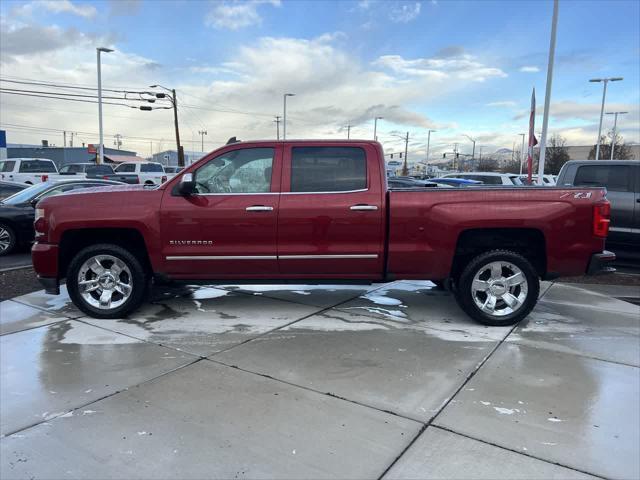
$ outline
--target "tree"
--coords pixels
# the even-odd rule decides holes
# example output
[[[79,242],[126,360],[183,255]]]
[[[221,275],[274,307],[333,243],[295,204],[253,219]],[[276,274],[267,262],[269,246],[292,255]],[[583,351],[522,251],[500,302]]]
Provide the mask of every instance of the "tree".
[[[557,175],[562,167],[570,158],[566,144],[566,139],[557,134],[553,134],[550,138],[548,146],[546,147],[545,160],[545,169],[544,173],[547,174]]]
[[[499,162],[494,158],[490,157],[486,157],[479,161],[478,168],[478,172],[494,172],[498,170]]]
[[[623,160],[634,159],[634,155],[630,146],[625,143],[623,137],[616,133],[614,152],[614,159]],[[610,132],[608,136],[601,136],[599,159],[611,159],[611,142],[610,138],[613,132]],[[596,145],[594,145],[589,153],[588,159],[595,159],[596,149]]]
[[[503,163],[500,169],[501,173],[511,173],[520,174],[520,161],[518,160],[519,156],[517,150],[513,160],[509,160]]]

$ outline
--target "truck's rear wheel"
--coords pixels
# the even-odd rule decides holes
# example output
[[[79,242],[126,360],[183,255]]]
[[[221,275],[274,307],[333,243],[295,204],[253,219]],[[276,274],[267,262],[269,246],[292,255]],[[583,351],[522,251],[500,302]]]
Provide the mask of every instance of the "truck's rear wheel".
[[[515,324],[527,316],[537,303],[539,292],[539,281],[537,273],[529,261],[517,253],[505,250],[493,250],[479,255],[472,260],[465,268],[460,276],[456,293],[457,300],[462,309],[473,318],[482,324],[496,326],[503,326]]]
[[[127,250],[119,246],[111,244],[96,244],[83,249],[71,260],[67,273],[67,288],[70,296],[76,306],[85,313],[95,318],[117,318],[125,316],[137,308],[144,299],[148,284],[147,276],[143,267],[138,259]]]

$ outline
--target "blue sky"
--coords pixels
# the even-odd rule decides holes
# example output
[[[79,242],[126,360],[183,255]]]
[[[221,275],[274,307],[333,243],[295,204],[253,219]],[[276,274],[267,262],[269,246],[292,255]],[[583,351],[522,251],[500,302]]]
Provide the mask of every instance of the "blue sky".
[[[0,74],[4,76],[95,85],[95,46],[107,45],[118,50],[104,57],[104,83],[109,86],[137,87],[159,82],[177,88],[185,106],[181,111],[185,141],[195,143],[199,129],[208,129],[207,148],[212,148],[234,134],[241,138],[268,138],[276,133],[270,116],[281,114],[281,95],[290,90],[298,95],[290,101],[289,133],[296,137],[339,137],[345,135],[344,125],[352,124],[352,137],[371,137],[373,115],[385,116],[378,129],[387,149],[399,148],[392,133],[410,131],[413,151],[423,150],[428,127],[439,131],[433,135],[433,151],[447,151],[455,141],[470,149],[464,134],[474,136],[488,151],[511,146],[518,133],[526,131],[531,88],[536,87],[539,107],[543,105],[552,7],[551,1],[377,1],[341,2],[268,0],[238,1],[150,1],[78,2],[45,0],[25,2],[4,1],[1,5]],[[606,108],[631,112],[620,120],[620,129],[627,141],[640,142],[640,1],[577,1],[561,0],[549,131],[563,135],[569,144],[595,143],[602,89],[587,79],[602,76],[623,76],[626,80],[610,85]],[[89,133],[97,130],[93,107],[58,101],[1,95],[3,124],[74,129]],[[147,138],[170,144],[171,130],[170,115],[160,112],[144,115],[115,106],[106,109],[106,132],[123,134],[130,147],[148,153]],[[45,133],[16,128],[8,135],[20,141],[35,141]]]

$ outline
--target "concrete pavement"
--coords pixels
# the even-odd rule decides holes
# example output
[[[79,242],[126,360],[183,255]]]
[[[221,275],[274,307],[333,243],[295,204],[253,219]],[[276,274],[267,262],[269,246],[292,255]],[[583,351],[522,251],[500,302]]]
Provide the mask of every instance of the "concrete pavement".
[[[0,478],[590,478],[594,477],[633,478],[640,476],[640,307],[632,303],[575,286],[545,284],[539,305],[524,323],[514,328],[483,327],[468,319],[447,293],[434,289],[429,282],[398,282],[367,287],[343,286],[197,286],[156,291],[154,300],[127,320],[88,319],[70,304],[65,293],[56,298],[38,292],[0,303],[1,409]],[[620,297],[635,298],[631,290]]]

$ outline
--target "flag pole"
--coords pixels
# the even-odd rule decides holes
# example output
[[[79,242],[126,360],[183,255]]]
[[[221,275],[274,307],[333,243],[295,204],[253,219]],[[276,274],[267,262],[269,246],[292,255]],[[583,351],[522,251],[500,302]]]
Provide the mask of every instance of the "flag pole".
[[[543,179],[545,159],[548,121],[553,74],[556,40],[558,9],[559,0],[554,0],[551,35],[549,51],[548,65],[546,85],[545,99],[542,130],[540,145],[540,155],[538,169],[538,184],[543,186]]]
[[[532,91],[530,113],[528,148],[527,153],[527,184],[530,185],[532,184],[533,156],[533,147],[537,144],[537,140],[535,137],[535,119],[536,109],[535,86]]]

